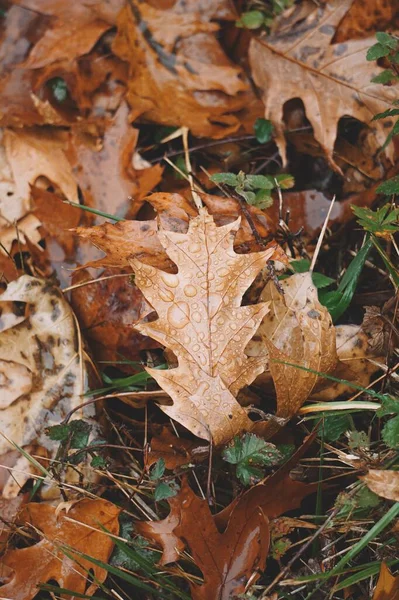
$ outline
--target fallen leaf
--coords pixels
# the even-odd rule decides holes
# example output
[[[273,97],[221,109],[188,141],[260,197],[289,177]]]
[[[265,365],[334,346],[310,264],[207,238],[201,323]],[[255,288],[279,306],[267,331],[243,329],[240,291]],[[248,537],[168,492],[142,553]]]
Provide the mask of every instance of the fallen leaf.
[[[64,515],[64,510],[57,515],[56,507],[44,504],[32,503],[25,506],[19,517],[19,524],[33,527],[43,538],[31,547],[8,550],[0,563],[14,571],[8,582],[0,588],[1,597],[17,600],[31,600],[38,594],[38,584],[54,580],[62,588],[70,590],[78,594],[92,595],[107,576],[107,571],[81,556],[80,552],[107,564],[114,546],[113,539],[100,529],[104,528],[112,535],[118,535],[119,531],[118,517],[120,509],[110,502],[100,499],[83,499],[76,504]],[[91,571],[94,577],[88,576]]]
[[[339,325],[335,328],[336,334],[336,345],[338,361],[336,367],[330,375],[365,388],[369,385],[373,374],[380,370],[380,364],[383,364],[385,359],[380,350],[376,344],[376,338],[368,335],[363,331],[362,326],[352,325]],[[356,390],[344,381],[340,382],[336,382],[322,378],[317,384],[311,399],[324,401],[334,400],[344,394],[355,394]]]
[[[360,477],[361,480],[365,482],[369,489],[379,496],[399,503],[399,472],[391,470],[384,470],[372,469],[364,476]]]
[[[0,498],[0,554],[2,554],[6,549],[7,542],[12,531],[12,527],[22,506],[27,502],[28,493],[10,499]],[[1,572],[1,566],[0,568],[0,574]]]
[[[140,354],[141,350],[149,350],[160,347],[158,343],[146,336],[141,335],[132,326],[152,310],[145,300],[142,294],[130,280],[131,274],[124,277],[111,271],[104,271],[101,276],[100,281],[76,288],[71,293],[71,305],[78,319],[84,336],[91,345],[94,356],[97,360],[118,362],[123,359],[137,361],[141,359]],[[72,285],[83,284],[87,281],[93,281],[93,277],[85,270],[75,272],[72,281]],[[116,277],[101,281],[102,277],[112,277],[113,273]]]
[[[231,20],[237,17],[227,1],[220,0],[216,3],[179,0],[165,7],[161,2],[147,3],[130,0],[118,16],[118,33],[113,45],[114,52],[123,59],[129,62],[130,68],[127,98],[133,110],[132,118],[141,117],[159,124],[189,127],[194,135],[220,138],[235,132],[241,127],[240,113],[251,100],[253,96],[242,69],[229,61],[216,37],[219,27],[216,21],[226,19]]]
[[[173,470],[183,465],[200,462],[206,459],[209,455],[209,446],[200,444],[196,441],[185,439],[177,436],[172,433],[168,427],[163,426],[160,432],[151,438],[150,449],[146,457],[146,465],[149,467],[160,459],[164,460],[166,469]]]
[[[252,423],[235,398],[239,390],[253,381],[263,368],[259,360],[246,358],[243,350],[269,308],[267,303],[240,307],[242,296],[260,270],[273,255],[274,247],[262,252],[243,255],[236,254],[233,249],[233,235],[239,226],[239,221],[217,228],[212,217],[202,208],[198,217],[191,219],[187,235],[163,230],[158,232],[158,236],[168,255],[178,267],[177,274],[167,273],[134,259],[130,261],[135,274],[135,282],[158,315],[157,320],[135,326],[139,331],[153,338],[174,352],[180,365],[176,368],[166,370],[146,369],[173,400],[173,405],[160,407],[166,414],[186,427],[197,436],[208,440],[212,438],[216,445],[223,444],[240,432],[249,429]]]
[[[71,131],[67,156],[76,176],[76,180],[81,189],[87,205],[116,216],[125,217],[133,208],[135,213],[139,209],[145,196],[160,182],[163,169],[160,165],[142,169],[135,169],[132,162],[139,132],[131,126],[128,116],[129,110],[127,104],[123,101],[108,126],[98,148],[91,146],[87,143],[87,136]]]
[[[257,508],[250,511],[242,504],[235,507],[223,533],[219,532],[215,524],[207,502],[197,497],[184,480],[181,490],[177,496],[169,500],[171,511],[166,520],[172,533],[166,533],[163,521],[149,523],[152,538],[159,542],[166,552],[171,550],[170,542],[178,543],[182,550],[181,541],[187,546],[196,564],[201,570],[205,582],[201,585],[191,584],[191,592],[194,600],[228,600],[234,596],[244,592],[247,581],[256,571],[262,572],[265,566],[269,545],[269,533],[268,522],[261,510]],[[168,559],[176,560],[177,554],[172,552]],[[140,532],[143,535],[149,532],[141,526]],[[155,538],[153,537],[154,531],[158,532]],[[162,564],[166,564],[165,555]]]
[[[318,375],[290,365],[297,365],[321,373],[331,373],[337,363],[335,330],[328,310],[319,303],[316,289],[312,282],[311,273],[297,273],[282,281],[281,285],[284,295],[279,292],[273,282],[269,282],[261,294],[260,300],[270,302],[270,310],[261,323],[258,333],[262,338],[269,361],[269,369],[273,379],[277,396],[277,417],[289,418],[294,415],[311,394],[318,380]]]
[[[29,202],[30,196],[30,185],[34,185],[39,177],[45,177],[55,186],[60,189],[61,193],[70,201],[79,202],[76,182],[64,152],[65,142],[62,135],[57,135],[53,132],[49,133],[38,129],[25,130],[5,130],[3,139],[6,153],[10,166],[18,197],[25,202]]]
[[[25,275],[8,285],[7,289],[0,297],[0,302],[26,302],[25,319],[0,333],[0,362],[1,374],[0,431],[19,446],[28,450],[38,445],[51,455],[56,453],[58,444],[45,435],[45,428],[59,423],[69,411],[82,403],[81,395],[87,390],[88,368],[80,354],[78,333],[73,313],[59,289],[46,281]],[[8,479],[3,493],[5,497],[16,496],[23,484],[28,480],[31,466],[27,459],[21,456],[13,476]],[[87,418],[94,415],[94,408],[89,406],[74,412],[74,418]],[[0,456],[6,455],[12,449],[6,439],[0,436]]]
[[[382,68],[365,60],[366,51],[374,42],[373,38],[354,40],[336,44],[332,42],[337,27],[352,5],[353,0],[333,0],[322,7],[309,2],[312,8],[306,18],[296,22],[295,10],[287,19],[281,19],[282,29],[265,38],[253,38],[250,45],[249,54],[254,80],[264,92],[265,117],[273,122],[276,133],[276,141],[284,161],[286,163],[286,145],[282,115],[282,108],[285,102],[299,96],[303,101],[308,119],[313,127],[315,137],[323,149],[332,167],[339,171],[333,157],[333,149],[339,119],[344,116],[352,116],[368,124],[374,115],[389,108],[398,95],[395,86],[390,87],[371,83],[371,79],[381,72]],[[373,122],[372,126],[380,146],[384,143],[386,136],[385,120]],[[392,160],[394,146],[390,145],[387,150]]]
[[[375,32],[389,30],[395,26],[395,17],[398,18],[396,0],[370,0],[366,2],[363,0],[355,0],[345,16],[339,24],[333,40],[337,43],[342,43],[354,38],[361,38],[368,37]]]
[[[376,588],[375,588],[372,600],[399,600],[399,577],[392,575],[387,565],[383,561],[381,564],[379,577]]]

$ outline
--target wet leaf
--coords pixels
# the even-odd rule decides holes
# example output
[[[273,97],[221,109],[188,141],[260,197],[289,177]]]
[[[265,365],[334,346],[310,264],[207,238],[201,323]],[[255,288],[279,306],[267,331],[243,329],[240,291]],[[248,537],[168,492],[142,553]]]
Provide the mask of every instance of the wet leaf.
[[[58,444],[50,440],[45,433],[46,428],[60,423],[69,411],[82,403],[81,395],[86,391],[88,384],[88,371],[86,363],[80,354],[78,333],[72,311],[57,287],[42,280],[25,275],[11,283],[0,298],[0,302],[9,301],[26,303],[26,313],[23,321],[0,333],[0,363],[3,376],[1,382],[0,431],[19,446],[26,449],[42,447],[44,453],[49,457],[55,454]],[[28,480],[32,466],[25,457],[20,456],[13,476],[9,478],[3,493],[6,497],[17,495],[22,485]],[[87,418],[94,415],[94,408],[89,406],[74,413],[74,418]],[[12,449],[4,437],[0,437],[0,455],[6,455]]]
[[[178,495],[170,501],[171,510],[169,516],[164,521],[141,524],[140,531],[142,535],[147,528],[146,534],[157,540],[166,551],[170,548],[170,533],[166,532],[171,521],[175,523],[172,533],[181,548],[186,545],[195,562],[202,572],[205,582],[201,585],[191,584],[191,592],[194,600],[228,600],[235,595],[242,593],[249,578],[256,570],[263,571],[269,546],[269,531],[267,521],[261,511],[255,509],[251,511],[245,510],[244,505],[238,505],[233,512],[224,533],[220,533],[215,524],[207,502],[197,497],[185,481]],[[168,557],[176,561],[176,553]],[[165,564],[165,554],[162,563]]]
[[[264,471],[261,467],[273,466],[281,461],[283,457],[274,444],[268,443],[254,434],[247,433],[241,438],[236,437],[230,445],[223,450],[222,456],[224,460],[232,464],[236,465],[236,475],[245,486],[260,480],[264,476]]]
[[[219,27],[217,21],[223,19],[233,20],[235,15],[227,1],[220,0],[216,3],[202,3],[200,8],[196,0],[183,3],[179,1],[165,7],[160,2],[146,3],[131,0],[122,11],[118,19],[118,33],[113,46],[114,52],[123,59],[128,61],[130,66],[129,83],[127,98],[133,109],[134,118],[140,116],[163,125],[188,126],[195,136],[224,137],[238,130],[241,124],[240,112],[252,101],[253,95],[241,69],[229,61],[216,38]]]
[[[262,339],[269,357],[269,367],[277,393],[277,415],[286,418],[293,416],[311,394],[318,380],[318,376],[290,365],[299,365],[315,371],[328,374],[334,369],[337,361],[335,333],[329,313],[318,301],[316,289],[312,282],[311,273],[297,273],[281,282],[284,296],[277,290],[273,282],[268,283],[261,295],[261,300],[271,302],[271,310],[264,318],[258,332]]]
[[[383,562],[382,562],[379,576],[376,588],[375,588],[372,600],[399,600],[399,577],[392,575],[387,565]]]
[[[79,555],[81,552],[99,561],[108,562],[114,546],[113,540],[100,528],[104,528],[113,535],[118,535],[119,530],[118,517],[120,509],[109,501],[85,499],[72,506],[68,512],[63,510],[58,512],[56,507],[44,504],[32,503],[27,505],[19,515],[19,523],[24,526],[33,526],[43,539],[32,546],[25,548],[8,550],[0,562],[1,565],[10,568],[13,572],[6,584],[0,587],[0,593],[3,597],[18,600],[31,600],[38,594],[38,584],[54,580],[63,588],[81,594],[93,595],[97,588],[107,578],[107,571]],[[89,571],[93,572],[94,577],[89,577]]]
[[[373,44],[373,39],[357,39],[339,43],[332,42],[337,27],[352,5],[353,0],[335,0],[322,6],[314,5],[308,16],[297,23],[295,10],[288,18],[281,20],[281,27],[267,38],[252,38],[249,53],[253,76],[258,86],[264,90],[265,118],[271,120],[275,129],[275,140],[286,163],[286,145],[282,115],[283,104],[292,98],[298,97],[298,90],[305,107],[307,117],[313,127],[315,137],[323,149],[334,170],[341,171],[333,159],[333,150],[339,118],[350,115],[368,124],[375,114],[389,108],[398,93],[394,88],[371,83],[370,80],[383,70],[374,63],[368,63],[365,59],[366,51]],[[372,126],[378,142],[382,146],[387,135],[382,122],[374,122]],[[388,150],[391,159],[394,152],[391,145]]]
[[[268,309],[268,303],[242,307],[240,305],[243,294],[259,271],[274,254],[274,247],[262,252],[243,255],[236,254],[233,249],[233,236],[239,225],[238,221],[218,228],[204,207],[197,218],[191,220],[187,234],[159,231],[158,236],[166,251],[178,268],[178,274],[167,273],[133,259],[131,265],[135,272],[136,284],[158,315],[158,320],[136,326],[139,331],[155,339],[174,352],[179,362],[179,367],[163,371],[147,369],[158,383],[173,399],[173,406],[161,406],[163,411],[201,438],[211,439],[218,445],[230,440],[233,436],[250,428],[252,424],[245,411],[236,401],[235,396],[241,388],[250,383],[263,369],[258,360],[245,358],[244,349]],[[184,379],[184,389],[181,384]]]
[[[170,470],[173,470],[180,466],[203,461],[208,457],[209,450],[208,446],[204,444],[200,444],[196,441],[185,439],[181,437],[176,437],[167,426],[163,426],[160,432],[152,437],[150,445],[150,450],[146,457],[146,463],[149,467],[161,459],[164,459],[165,467]]]

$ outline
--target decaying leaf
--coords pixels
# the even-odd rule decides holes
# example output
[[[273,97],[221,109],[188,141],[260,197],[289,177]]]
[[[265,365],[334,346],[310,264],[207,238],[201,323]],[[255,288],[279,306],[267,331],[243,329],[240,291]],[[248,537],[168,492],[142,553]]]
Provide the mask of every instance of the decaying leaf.
[[[200,444],[197,441],[180,438],[173,434],[168,427],[163,426],[160,432],[152,437],[150,445],[150,450],[146,458],[146,463],[149,467],[161,458],[165,461],[165,467],[170,470],[176,469],[177,467],[191,463],[200,462],[206,459],[209,455],[209,449],[208,445]]]
[[[385,470],[371,469],[366,475],[361,478],[374,493],[381,497],[399,502],[399,472],[391,470]]]
[[[272,282],[267,284],[260,297],[262,301],[270,302],[270,312],[265,315],[258,332],[262,338],[269,361],[269,369],[273,379],[277,395],[277,417],[289,418],[294,415],[311,394],[318,380],[318,375],[291,365],[296,365],[321,373],[330,373],[337,363],[335,332],[330,315],[325,307],[319,303],[316,289],[312,282],[310,273],[297,273],[281,282],[284,295],[280,293]]]
[[[38,447],[51,456],[58,446],[45,435],[45,428],[59,423],[69,411],[82,403],[82,395],[88,387],[88,371],[80,353],[78,333],[73,313],[57,287],[43,280],[24,275],[10,285],[0,298],[0,303],[12,301],[26,303],[25,319],[0,333],[0,367],[1,371],[0,388],[0,432],[19,446],[28,451],[33,448],[38,452]],[[15,472],[8,480],[3,493],[5,497],[17,495],[22,485],[29,479],[30,463],[22,455],[15,466]],[[4,437],[0,435],[0,455],[3,459],[12,448]],[[74,412],[74,418],[86,418],[95,414],[91,406]]]
[[[133,157],[139,133],[138,129],[131,127],[129,117],[129,109],[126,102],[122,102],[108,126],[101,141],[99,147],[88,143],[88,136],[75,131],[71,132],[69,138],[68,159],[76,174],[76,180],[82,191],[86,204],[93,205],[99,210],[121,217],[131,212],[132,206],[135,213],[139,209],[145,196],[160,182],[163,168],[159,165],[141,169],[133,168]]]
[[[379,577],[373,596],[372,600],[399,600],[399,578],[397,575],[396,577],[392,575],[387,565],[382,561]]]
[[[191,585],[192,596],[194,600],[227,600],[243,592],[248,579],[258,569],[260,573],[264,569],[269,546],[269,533],[268,522],[261,510],[256,509],[248,511],[243,504],[237,505],[232,514],[223,533],[218,531],[209,508],[208,502],[197,497],[185,481],[178,496],[169,500],[171,512],[166,520],[169,526],[165,527],[164,521],[140,524],[140,533],[156,540],[169,554],[163,557],[162,564],[178,558],[178,554],[171,543],[176,545],[179,550],[187,546],[197,565],[202,571],[204,578],[204,585]]]
[[[391,107],[392,102],[397,98],[397,88],[371,83],[371,79],[383,69],[365,58],[367,49],[374,43],[372,38],[350,40],[343,43],[331,43],[337,27],[351,6],[354,0],[333,0],[322,6],[310,2],[307,18],[298,20],[297,12],[304,8],[299,6],[286,18],[281,18],[280,28],[269,37],[252,39],[249,52],[253,76],[258,86],[264,90],[265,116],[273,122],[276,132],[276,140],[284,160],[286,160],[286,146],[282,116],[284,103],[292,98],[300,97],[303,101],[308,119],[313,127],[315,137],[325,152],[332,167],[339,170],[333,159],[333,149],[339,119],[344,116],[352,116],[368,124],[374,115]],[[372,127],[381,146],[387,137],[384,120],[373,122]],[[392,145],[388,149],[391,159],[393,155]]]
[[[6,545],[12,529],[12,527],[21,508],[27,501],[27,494],[23,495],[20,495],[14,498],[8,499],[4,498],[0,498],[0,555],[6,549]],[[0,578],[1,576],[1,565],[0,567]]]
[[[163,230],[158,232],[158,236],[168,255],[178,267],[177,274],[167,273],[134,259],[130,261],[136,276],[136,284],[158,315],[158,320],[136,326],[139,331],[153,338],[174,352],[180,365],[176,368],[166,370],[148,369],[148,371],[173,400],[173,406],[161,406],[164,412],[182,424],[199,437],[213,441],[218,445],[224,443],[240,432],[251,428],[252,423],[235,398],[239,390],[253,381],[264,368],[258,359],[247,358],[243,351],[269,307],[267,303],[245,306],[240,306],[243,295],[260,270],[273,255],[274,247],[259,253],[239,255],[233,251],[233,235],[239,226],[239,221],[218,228],[206,209],[202,208],[198,217],[191,219],[187,235]]]
[[[14,549],[7,551],[0,563],[0,567],[5,566],[12,570],[9,580],[0,589],[0,595],[4,598],[13,598],[13,600],[29,600],[35,597],[38,592],[38,584],[54,580],[63,588],[81,594],[92,595],[107,576],[107,571],[79,554],[83,553],[99,561],[107,563],[114,546],[112,538],[100,528],[104,527],[112,535],[118,535],[119,531],[118,517],[120,509],[110,502],[100,499],[84,499],[71,507],[69,511],[62,510],[57,514],[57,508],[46,504],[32,503],[25,506],[18,519],[20,525],[33,527],[42,539],[34,545],[26,548]],[[89,576],[92,571],[93,577]]]
[[[127,98],[133,110],[134,118],[140,115],[159,124],[189,127],[193,134],[198,136],[223,137],[237,131],[241,125],[239,113],[253,97],[242,70],[230,62],[215,37],[219,27],[216,20],[234,19],[236,15],[227,1],[223,0],[213,3],[207,2],[199,3],[195,0],[181,1],[166,5],[160,1],[143,3],[136,0],[129,0],[117,19],[118,33],[113,46],[115,53],[130,63],[129,84]]]

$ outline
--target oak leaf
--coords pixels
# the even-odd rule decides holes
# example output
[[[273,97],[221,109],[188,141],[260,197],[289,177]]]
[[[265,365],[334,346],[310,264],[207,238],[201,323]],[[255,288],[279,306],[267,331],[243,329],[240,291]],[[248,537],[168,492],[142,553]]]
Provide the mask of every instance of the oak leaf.
[[[63,510],[58,512],[56,507],[39,503],[32,503],[25,506],[17,519],[22,526],[32,526],[43,538],[34,545],[26,548],[9,550],[1,560],[0,565],[12,569],[13,573],[8,582],[0,588],[1,597],[17,600],[31,600],[38,592],[38,584],[55,580],[61,588],[70,590],[78,594],[92,595],[107,576],[107,571],[80,555],[83,553],[99,561],[107,563],[114,546],[112,538],[103,531],[102,527],[113,535],[118,535],[119,531],[118,517],[120,509],[110,502],[100,499],[84,499],[73,505],[69,511]],[[95,576],[90,577],[91,570]]]
[[[399,503],[399,472],[391,470],[386,470],[370,469],[366,475],[360,478],[365,482],[369,489],[379,496]]]
[[[268,37],[252,39],[249,51],[252,73],[256,83],[264,91],[265,117],[274,123],[276,138],[282,157],[286,162],[286,142],[284,137],[283,108],[284,103],[299,96],[303,101],[308,119],[313,127],[315,137],[325,152],[332,167],[339,170],[333,159],[333,149],[339,119],[344,116],[352,116],[368,124],[376,113],[386,111],[397,97],[397,89],[370,82],[383,69],[372,62],[366,62],[366,51],[374,42],[372,38],[350,40],[344,43],[332,42],[337,27],[352,5],[353,0],[333,0],[322,7],[312,3],[307,17],[296,22],[296,10],[280,21],[280,28]],[[385,141],[387,120],[373,122],[372,127],[381,146]],[[393,156],[393,145],[388,148],[389,156]],[[304,7],[298,6],[298,11]]]
[[[79,345],[79,336],[73,312],[57,287],[43,280],[25,275],[8,285],[7,289],[0,297],[0,303],[26,303],[24,319],[0,333],[0,432],[13,442],[28,451],[33,447],[41,447],[45,453],[55,454],[58,444],[45,435],[45,428],[60,423],[68,412],[82,403],[82,396],[87,389],[89,371],[86,363],[81,356]],[[5,497],[15,496],[28,478],[32,468],[28,460],[21,455],[18,459],[13,476],[8,479],[4,492]],[[74,413],[74,418],[87,418],[94,415],[94,408],[87,407]],[[0,457],[8,454],[11,448],[5,437],[0,436]]]
[[[241,388],[251,383],[264,368],[260,360],[246,357],[243,350],[268,310],[268,303],[240,307],[243,295],[267,260],[273,256],[275,247],[258,253],[239,255],[233,251],[233,235],[239,227],[239,220],[218,228],[206,209],[202,207],[198,217],[191,219],[187,235],[163,230],[158,232],[159,239],[171,260],[177,265],[178,273],[167,273],[134,259],[130,261],[135,274],[136,284],[158,315],[158,320],[135,325],[140,332],[153,338],[174,352],[180,365],[169,370],[146,369],[164,390],[172,397],[173,405],[161,407],[163,411],[199,437],[212,441],[217,445],[225,443],[238,433],[251,428],[252,423],[235,398]]]
[[[127,98],[133,109],[133,117],[141,116],[158,124],[189,127],[194,135],[218,138],[226,136],[238,130],[241,125],[240,113],[254,98],[241,68],[231,63],[222,49],[216,37],[219,27],[217,20],[233,20],[236,15],[227,1],[210,2],[186,1],[179,0],[165,7],[161,2],[141,2],[129,0],[117,19],[118,33],[113,45],[113,52],[130,63],[129,84]]]
[[[376,588],[375,588],[372,600],[399,600],[399,577],[392,575],[386,563],[382,562],[380,569],[380,572]]]
[[[201,499],[195,495],[185,480],[177,497],[169,500],[171,511],[166,520],[167,526],[163,521],[141,524],[140,533],[158,541],[168,553],[163,559],[162,564],[171,560],[177,560],[178,553],[173,551],[175,543],[180,550],[187,546],[196,564],[202,571],[204,578],[204,585],[191,584],[192,600],[228,600],[236,595],[244,592],[246,582],[257,569],[261,572],[264,568],[269,547],[270,534],[267,520],[261,510],[255,509],[249,513],[241,503],[234,509],[223,533],[218,531],[206,500]]]
[[[265,316],[257,332],[262,338],[265,348],[265,360],[269,360],[269,369],[274,381],[277,397],[277,416],[288,419],[294,415],[311,394],[319,378],[317,374],[311,371],[328,374],[334,369],[337,362],[335,330],[328,310],[319,303],[316,290],[310,273],[297,273],[281,282],[284,295],[280,293],[272,282],[268,283],[261,294],[260,300],[270,302],[270,311]]]

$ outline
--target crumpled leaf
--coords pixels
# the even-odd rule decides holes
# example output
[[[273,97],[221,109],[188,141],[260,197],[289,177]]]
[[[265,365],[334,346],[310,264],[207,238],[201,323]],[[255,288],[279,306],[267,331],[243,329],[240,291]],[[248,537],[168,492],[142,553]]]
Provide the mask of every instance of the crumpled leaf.
[[[148,335],[173,351],[179,362],[178,368],[164,370],[146,369],[173,400],[173,406],[161,406],[163,411],[199,437],[213,441],[217,445],[225,443],[235,435],[250,428],[253,424],[235,398],[239,390],[253,381],[264,368],[258,359],[247,358],[243,351],[269,307],[267,303],[240,307],[243,295],[260,270],[273,255],[274,248],[257,253],[238,255],[233,250],[233,233],[239,228],[239,220],[218,229],[206,209],[202,207],[198,217],[191,219],[187,235],[163,230],[158,232],[159,239],[178,269],[177,274],[167,273],[132,258],[130,262],[135,274],[135,282],[158,315],[157,320],[135,326],[142,333]]]
[[[117,19],[118,33],[113,45],[114,53],[130,63],[129,86],[127,98],[133,110],[133,118],[140,116],[159,124],[189,127],[194,135],[218,138],[226,136],[238,130],[242,124],[239,114],[253,98],[242,69],[229,61],[216,38],[219,27],[216,21],[223,19],[233,20],[235,15],[227,1],[220,0],[216,3],[178,0],[167,7],[160,2],[143,3],[136,0],[129,0]]]
[[[177,497],[169,500],[171,511],[166,520],[166,528],[163,521],[146,523],[141,523],[139,530],[141,534],[154,539],[163,546],[165,550],[171,551],[171,542],[178,545],[180,551],[186,545],[204,576],[204,585],[191,584],[191,591],[193,600],[227,600],[243,592],[248,579],[258,569],[260,573],[264,568],[269,547],[270,536],[267,519],[260,510],[255,509],[249,512],[242,504],[236,506],[223,533],[219,532],[215,524],[207,501],[196,496],[185,480]],[[166,564],[165,560],[177,560],[178,554],[172,551],[169,555],[164,555],[162,564]]]
[[[0,431],[16,444],[28,451],[34,446],[51,456],[55,454],[58,444],[50,440],[45,434],[45,428],[59,423],[69,411],[83,402],[81,396],[88,387],[88,370],[80,355],[78,333],[73,313],[57,287],[43,280],[25,275],[8,285],[7,289],[0,297],[0,303],[12,301],[27,303],[24,320],[0,333],[0,368],[1,372]],[[8,479],[3,493],[6,498],[17,495],[22,485],[28,480],[32,468],[26,457],[20,456],[12,476]],[[74,418],[87,418],[94,414],[94,408],[89,406],[74,412]],[[0,435],[0,457],[6,455],[12,450],[6,439]]]
[[[265,118],[271,120],[275,128],[277,145],[286,163],[286,142],[284,137],[283,106],[286,101],[299,96],[303,101],[308,119],[313,127],[315,137],[323,149],[332,167],[339,171],[333,157],[333,149],[339,119],[344,116],[352,116],[369,125],[374,115],[389,108],[397,96],[396,86],[389,87],[371,83],[371,79],[381,72],[382,68],[365,60],[366,51],[374,42],[373,38],[358,39],[336,44],[332,40],[337,27],[352,5],[353,0],[333,0],[321,7],[313,3],[308,3],[310,7],[307,17],[296,22],[297,11],[291,11],[291,15],[286,18],[282,17],[280,23],[281,27],[269,37],[252,39],[249,51],[252,73],[256,83],[264,92]],[[384,120],[371,124],[380,145],[384,143],[387,134]],[[394,146],[390,145],[387,150],[392,159]],[[298,12],[304,8],[298,5]]]
[[[113,539],[100,529],[104,527],[111,535],[118,535],[119,531],[118,517],[120,509],[110,502],[100,499],[83,499],[67,510],[57,511],[56,507],[41,503],[28,503],[19,516],[19,524],[27,526],[31,525],[42,533],[42,539],[31,547],[9,550],[4,556],[0,564],[12,569],[13,573],[8,582],[0,588],[0,595],[5,598],[12,598],[16,600],[30,600],[38,594],[38,584],[54,580],[63,588],[82,594],[93,595],[98,587],[107,577],[107,571],[80,555],[81,552],[97,560],[107,563],[114,546]],[[89,571],[95,575],[89,579]]]
[[[379,577],[376,588],[375,588],[372,600],[399,600],[399,576],[393,576],[385,562],[382,562]]]
[[[132,128],[128,118],[129,110],[127,104],[123,101],[105,131],[100,148],[87,144],[87,137],[73,130],[70,135],[67,156],[70,164],[76,173],[76,180],[81,189],[87,205],[116,216],[123,217],[130,212],[133,204],[135,213],[139,209],[145,196],[160,182],[163,169],[160,165],[151,166],[143,169],[134,169],[132,161],[139,133],[137,129]]]
[[[379,496],[393,501],[399,502],[399,472],[391,470],[385,470],[371,469],[365,476],[359,477],[365,482],[369,489]]]
[[[284,295],[279,292],[272,281],[268,283],[261,294],[260,300],[270,302],[270,312],[266,314],[258,331],[265,346],[265,361],[267,356],[277,395],[277,417],[289,418],[294,415],[311,394],[318,380],[318,375],[290,365],[297,365],[322,373],[330,373],[334,368],[337,361],[335,332],[330,315],[326,308],[319,303],[316,289],[312,282],[310,272],[295,274],[281,282]]]

